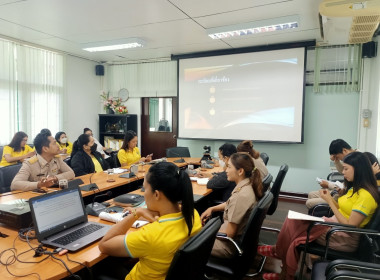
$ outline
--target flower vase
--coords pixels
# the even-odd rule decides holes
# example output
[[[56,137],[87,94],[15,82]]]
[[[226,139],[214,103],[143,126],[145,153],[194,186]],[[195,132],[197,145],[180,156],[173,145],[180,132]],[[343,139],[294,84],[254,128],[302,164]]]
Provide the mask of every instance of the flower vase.
[[[107,111],[108,114],[115,114],[115,112],[110,108],[108,108]]]

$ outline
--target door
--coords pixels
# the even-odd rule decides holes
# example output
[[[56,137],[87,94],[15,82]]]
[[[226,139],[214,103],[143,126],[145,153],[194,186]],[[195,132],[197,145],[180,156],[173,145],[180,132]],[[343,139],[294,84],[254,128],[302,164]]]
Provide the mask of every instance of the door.
[[[146,156],[148,154],[153,153],[153,159],[161,158],[166,156],[166,148],[177,146],[177,97],[159,97],[155,98],[142,98],[141,139],[141,146],[142,156]]]

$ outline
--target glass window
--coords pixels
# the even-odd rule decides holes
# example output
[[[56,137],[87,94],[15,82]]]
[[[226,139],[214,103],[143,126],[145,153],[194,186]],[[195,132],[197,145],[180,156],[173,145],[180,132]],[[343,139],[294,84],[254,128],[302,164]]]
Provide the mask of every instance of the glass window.
[[[149,130],[152,132],[172,132],[172,98],[149,98],[149,122],[150,126]]]

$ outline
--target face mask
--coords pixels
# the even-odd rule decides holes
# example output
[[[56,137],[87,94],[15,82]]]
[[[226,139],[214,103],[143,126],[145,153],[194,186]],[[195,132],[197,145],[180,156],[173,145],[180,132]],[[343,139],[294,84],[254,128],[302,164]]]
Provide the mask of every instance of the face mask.
[[[91,146],[90,150],[91,148],[91,152],[95,152],[97,149],[97,144],[93,143],[95,144],[92,146]]]
[[[222,168],[223,167],[225,166],[225,162],[224,161],[219,159],[219,164]]]
[[[63,138],[59,141],[63,144],[67,143],[68,138],[67,140],[67,138]]]

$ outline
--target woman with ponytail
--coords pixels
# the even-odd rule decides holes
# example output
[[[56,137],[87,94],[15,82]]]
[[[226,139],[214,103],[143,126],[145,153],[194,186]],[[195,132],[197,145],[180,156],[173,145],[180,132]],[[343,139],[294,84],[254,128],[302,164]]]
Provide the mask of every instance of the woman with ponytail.
[[[262,178],[263,178],[269,173],[267,168],[264,162],[260,156],[260,153],[256,150],[253,148],[253,144],[251,140],[243,140],[237,147],[237,151],[240,152],[246,152],[250,154],[253,159],[255,166],[260,172]]]
[[[210,218],[213,212],[224,211],[223,217],[224,221],[219,231],[227,234],[227,236],[237,240],[240,237],[245,228],[249,216],[254,206],[263,195],[262,190],[262,181],[260,173],[254,164],[252,157],[246,153],[235,153],[230,158],[228,162],[226,171],[228,180],[236,183],[236,186],[232,192],[230,197],[227,202],[209,208],[202,214],[201,219],[203,223],[209,218]],[[233,257],[237,250],[228,242],[217,239],[214,244],[211,255],[223,258],[229,258]]]
[[[164,280],[173,257],[175,253],[189,238],[197,233],[201,228],[201,223],[199,215],[194,208],[194,204],[192,186],[191,182],[187,174],[172,163],[162,162],[152,166],[145,177],[143,185],[145,189],[144,195],[147,208],[132,208],[126,209],[131,212],[121,221],[111,228],[99,243],[99,248],[101,252],[112,256],[139,258],[139,262],[134,266],[125,279],[127,280],[160,279]],[[141,217],[151,222],[137,231],[128,232],[135,221]]]

